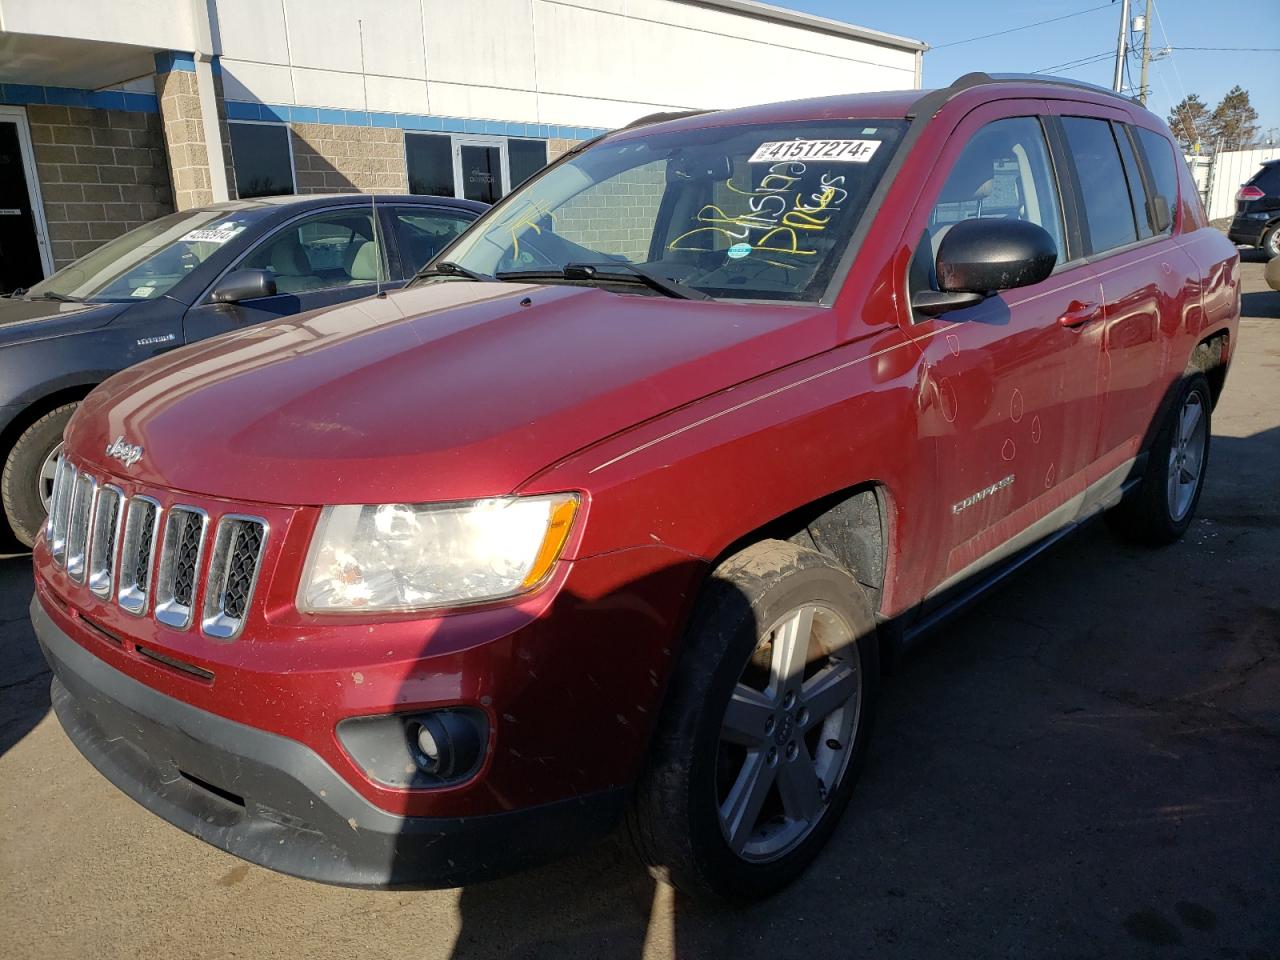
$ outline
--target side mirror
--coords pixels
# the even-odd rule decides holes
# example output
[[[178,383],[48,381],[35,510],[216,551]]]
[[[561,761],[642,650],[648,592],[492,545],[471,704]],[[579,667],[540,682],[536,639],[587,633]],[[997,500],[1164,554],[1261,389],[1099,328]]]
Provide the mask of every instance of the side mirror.
[[[217,285],[211,293],[211,298],[214,302],[225,303],[234,303],[246,300],[275,296],[277,289],[273,273],[264,269],[239,269],[227,274]]]
[[[932,316],[978,303],[997,291],[1032,285],[1050,276],[1057,259],[1056,245],[1048,232],[1038,225],[1026,221],[990,218],[960,221],[951,227],[943,237],[936,257],[936,270],[940,291],[924,290],[912,296],[912,307],[916,312]]]
[[[1160,194],[1156,194],[1151,197],[1149,202],[1151,218],[1153,222],[1153,226],[1156,233],[1162,233],[1172,226],[1173,221],[1168,198]]]

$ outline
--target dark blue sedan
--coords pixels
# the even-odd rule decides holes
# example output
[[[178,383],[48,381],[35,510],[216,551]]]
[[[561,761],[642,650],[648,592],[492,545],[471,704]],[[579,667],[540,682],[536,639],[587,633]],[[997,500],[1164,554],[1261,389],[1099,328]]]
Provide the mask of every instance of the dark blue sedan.
[[[244,326],[373,295],[378,290],[400,287],[487,208],[484,204],[460,199],[414,196],[322,195],[307,197],[275,197],[224,203],[165,216],[115,239],[24,292],[0,300],[0,494],[10,529],[23,544],[32,544],[45,515],[64,426],[81,399],[109,375],[156,354]]]

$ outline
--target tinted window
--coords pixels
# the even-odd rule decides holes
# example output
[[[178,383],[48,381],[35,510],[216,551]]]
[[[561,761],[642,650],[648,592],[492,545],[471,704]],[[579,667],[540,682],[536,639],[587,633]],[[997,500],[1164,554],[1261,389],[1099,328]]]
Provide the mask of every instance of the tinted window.
[[[243,199],[295,193],[288,126],[281,124],[270,124],[231,122],[229,126],[234,169],[238,196]]]
[[[1280,196],[1280,164],[1265,166],[1248,182],[1261,189],[1270,196]]]
[[[1080,185],[1086,221],[1085,229],[1093,254],[1136,241],[1137,233],[1125,175],[1116,143],[1109,122],[1092,118],[1064,117],[1062,122]]]
[[[1163,209],[1169,214],[1163,233],[1171,232],[1173,216],[1177,208],[1177,200],[1179,195],[1177,163],[1182,162],[1180,158],[1175,157],[1171,143],[1159,133],[1142,128],[1131,128],[1136,135],[1139,147],[1145,157],[1153,182],[1154,195],[1163,199]],[[1153,213],[1159,211],[1159,206],[1153,204]]]
[[[1132,205],[1136,215],[1136,222],[1139,239],[1144,239],[1152,236],[1154,232],[1150,208],[1139,165],[1123,125],[1113,124],[1113,132],[1120,151]]]
[[[396,208],[393,213],[393,220],[404,277],[411,276],[442,250],[470,225],[472,219],[457,213],[415,208]]]
[[[455,193],[451,138],[447,136],[424,134],[405,134],[405,144],[410,193],[415,194],[454,197]]]
[[[508,144],[508,155],[510,182],[512,190],[539,171],[547,162],[547,147],[545,141],[535,140],[509,139]]]
[[[314,290],[372,282],[386,275],[379,246],[374,235],[370,211],[361,208],[357,210],[332,211],[306,218],[289,225],[266,238],[238,265],[243,268],[267,269],[273,272],[279,294],[296,294]]]
[[[1061,205],[1046,142],[1039,120],[1029,117],[1003,119],[986,125],[974,134],[953,166],[933,208],[927,233],[923,238],[912,267],[912,288],[917,289],[933,285],[933,269],[938,247],[949,226],[965,219],[1002,218],[1023,220],[1041,225],[1050,235],[1058,250],[1060,263],[1068,260],[1063,239]]]

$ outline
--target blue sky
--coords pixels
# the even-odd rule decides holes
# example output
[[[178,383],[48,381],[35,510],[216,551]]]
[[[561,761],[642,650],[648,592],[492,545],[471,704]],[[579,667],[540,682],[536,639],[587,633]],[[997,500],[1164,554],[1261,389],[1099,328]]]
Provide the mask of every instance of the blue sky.
[[[770,0],[782,6],[922,40],[934,47],[924,55],[924,86],[944,86],[969,71],[1030,72],[1110,51],[1112,55],[1096,62],[1053,71],[1110,87],[1121,3],[1104,0],[860,0]],[[1152,63],[1150,108],[1164,117],[1185,92],[1198,94],[1211,108],[1237,82],[1249,91],[1264,135],[1270,126],[1280,144],[1280,53],[1176,50],[1180,47],[1280,47],[1280,2],[1276,0],[1158,0],[1152,43],[1153,50],[1164,47],[1166,34],[1174,54]],[[953,42],[1098,7],[1103,8],[997,37],[942,47]],[[1131,0],[1135,11],[1140,11],[1145,0]],[[1132,71],[1133,85],[1138,84],[1136,65]]]

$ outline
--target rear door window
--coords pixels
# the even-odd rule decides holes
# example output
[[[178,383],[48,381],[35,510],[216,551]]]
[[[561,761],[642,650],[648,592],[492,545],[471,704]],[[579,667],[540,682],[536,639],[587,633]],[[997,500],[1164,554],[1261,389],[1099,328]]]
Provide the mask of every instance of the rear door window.
[[[1078,117],[1062,117],[1062,125],[1079,184],[1085,218],[1084,231],[1092,253],[1096,254],[1135,242],[1138,238],[1133,209],[1121,157],[1109,122],[1101,119]]]
[[[396,207],[393,212],[393,226],[400,255],[402,278],[411,277],[466,229],[471,223],[473,218],[459,213],[424,207]]]
[[[1124,125],[1112,124],[1113,132],[1121,155],[1131,201],[1136,217],[1136,225],[1139,239],[1145,239],[1153,236],[1155,232],[1150,207],[1141,169]]]

